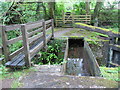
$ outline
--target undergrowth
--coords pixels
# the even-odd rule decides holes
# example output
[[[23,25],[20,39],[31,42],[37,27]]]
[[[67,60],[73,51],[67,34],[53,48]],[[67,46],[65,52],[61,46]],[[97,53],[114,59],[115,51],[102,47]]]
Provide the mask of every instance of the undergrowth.
[[[101,66],[100,68],[102,76],[106,78],[107,79],[116,81],[120,81],[119,75],[120,73],[120,67],[107,67]]]
[[[7,66],[1,65],[0,66],[0,80],[9,79],[7,80],[11,79],[14,81],[12,82],[11,83],[11,88],[17,88],[23,85],[24,84],[20,82],[19,78],[21,77],[21,78],[29,74],[30,72],[35,71],[37,70],[32,67],[30,68],[29,69],[24,67],[21,69],[12,69],[5,67]]]
[[[63,41],[64,42],[63,40],[52,40],[52,41],[48,43],[47,47],[47,51],[40,51],[39,54],[41,54],[41,57],[37,57],[39,58],[33,60],[34,63],[37,64],[41,65],[46,64],[61,64],[63,62],[63,58],[62,49],[64,45]]]

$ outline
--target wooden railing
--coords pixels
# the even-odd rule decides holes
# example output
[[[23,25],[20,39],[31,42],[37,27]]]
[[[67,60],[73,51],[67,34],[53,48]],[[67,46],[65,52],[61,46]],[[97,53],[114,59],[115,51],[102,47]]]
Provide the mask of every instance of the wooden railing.
[[[3,49],[4,53],[3,53],[5,56],[5,60],[9,61],[10,60],[16,55],[20,53],[19,52],[23,51],[23,48],[20,49],[15,51],[16,52],[10,53],[9,48],[8,46],[17,42],[20,40],[22,40],[22,36],[19,36],[15,38],[13,38],[9,40],[8,39],[8,34],[7,36],[8,31],[12,31],[16,29],[20,29],[20,25],[13,25],[9,26],[2,26],[2,39]]]
[[[82,22],[83,23],[90,24],[91,19],[91,15],[69,15],[67,18],[65,14],[62,18],[56,17],[55,22],[56,22],[56,26],[59,26],[59,22],[60,23],[66,24],[68,22],[72,22],[74,24],[76,22]]]
[[[2,26],[2,36],[3,52],[4,50],[3,54],[5,55],[5,60],[9,61],[19,54],[22,53],[24,53],[25,57],[25,62],[27,66],[30,66],[31,65],[31,61],[30,61],[32,57],[34,57],[37,52],[43,47],[46,48],[46,46],[47,42],[51,39],[50,38],[54,36],[54,30],[53,32],[54,27],[53,23],[53,19],[47,21],[41,20],[36,22],[24,24],[6,26]],[[12,53],[11,54],[8,46],[17,42],[19,41],[21,40],[23,44],[22,47]],[[17,29],[19,29],[19,32],[23,33],[22,34],[22,35],[15,37],[17,38],[13,38],[9,40],[8,41],[8,37],[7,35],[8,31],[13,31]],[[51,30],[52,30],[52,34],[46,35],[46,32],[50,31]],[[2,49],[0,47],[0,53],[2,53]]]

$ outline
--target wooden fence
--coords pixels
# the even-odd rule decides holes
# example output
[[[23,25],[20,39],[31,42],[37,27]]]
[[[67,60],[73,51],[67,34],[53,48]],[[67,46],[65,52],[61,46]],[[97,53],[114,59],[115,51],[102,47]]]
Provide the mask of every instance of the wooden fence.
[[[11,65],[11,63],[14,67],[16,65],[20,66],[18,65],[26,64],[26,66],[31,66],[31,60],[42,47],[46,48],[46,46],[47,42],[51,39],[50,38],[54,36],[54,30],[53,32],[54,27],[53,23],[53,19],[46,21],[42,20],[32,23],[30,23],[18,25],[2,26],[2,36],[3,50],[4,52],[3,53],[5,56],[5,60],[10,61],[5,64],[7,65]],[[19,41],[21,40],[23,45],[22,46],[22,47],[12,53],[11,54],[8,46],[17,42]],[[11,38],[13,39],[8,40],[7,32],[9,31],[13,31],[17,29],[19,29],[19,32],[23,33],[21,35],[16,37],[17,38]],[[52,34],[47,35],[45,34],[49,31],[52,30]],[[13,62],[17,62],[16,63],[16,64],[12,64]],[[18,57],[15,60],[14,57],[16,57],[17,56]],[[19,62],[23,63],[21,64],[17,64]],[[24,61],[20,61],[23,60],[24,58],[25,62],[24,64]],[[20,55],[18,56],[16,55]]]
[[[67,15],[63,15],[63,17],[62,18],[58,17],[56,17],[55,22],[56,22],[56,26],[59,26],[61,22],[62,24],[63,25],[64,25],[68,22],[72,22],[72,24],[77,23],[75,22],[80,22],[88,24],[90,24],[91,19],[91,15],[76,15],[72,14],[68,16]]]

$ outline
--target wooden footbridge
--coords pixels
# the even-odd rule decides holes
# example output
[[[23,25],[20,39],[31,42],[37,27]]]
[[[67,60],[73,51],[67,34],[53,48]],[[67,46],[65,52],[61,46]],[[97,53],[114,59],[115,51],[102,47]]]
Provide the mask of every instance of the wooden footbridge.
[[[54,38],[54,24],[53,19],[51,19],[47,21],[43,20],[41,20],[36,22],[24,24],[15,25],[5,26],[1,26],[2,28],[2,41],[3,47],[0,47],[0,53],[3,53],[7,62],[5,65],[7,66],[16,67],[24,66],[25,65],[29,67],[31,66],[31,60],[42,48],[46,49],[46,46],[48,42],[51,38]],[[110,63],[111,61],[120,65],[120,45],[118,44],[120,41],[120,33],[117,33],[110,31],[109,30],[96,27],[85,24],[80,23],[76,23],[77,27],[92,31],[108,35],[110,40],[106,53],[108,53],[107,57]],[[15,51],[11,53],[10,52],[9,47],[10,49],[10,45],[15,43],[19,41],[22,41],[22,47]],[[6,34],[10,31],[14,31],[16,30],[20,30],[18,31],[22,34],[16,37],[17,38],[13,38],[9,40],[8,39],[8,34]],[[0,60],[2,60],[1,58]]]
[[[3,50],[4,52],[3,53],[5,56],[5,60],[9,61],[4,65],[9,66],[15,66],[20,67],[18,66],[23,66],[25,65],[30,67],[31,65],[31,60],[42,48],[46,49],[46,45],[51,38],[54,37],[54,33],[53,30],[54,28],[53,19],[46,21],[43,20],[31,23],[15,25],[6,26],[2,26],[2,34]],[[13,44],[21,40],[23,44],[23,46],[21,48],[12,53],[10,53],[9,49],[9,45]],[[11,40],[8,40],[7,33],[7,32],[11,31],[18,30],[19,28],[19,31],[23,34],[19,36],[18,37],[10,39]]]

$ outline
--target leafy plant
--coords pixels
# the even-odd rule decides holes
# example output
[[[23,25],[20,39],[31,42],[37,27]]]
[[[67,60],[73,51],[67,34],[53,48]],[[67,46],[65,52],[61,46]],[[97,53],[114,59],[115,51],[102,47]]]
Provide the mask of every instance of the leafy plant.
[[[120,71],[119,67],[113,67],[115,68],[110,67],[112,68],[108,67],[100,67],[101,72],[102,76],[108,79],[116,81],[120,81],[119,77],[118,73],[119,75],[119,69]]]
[[[59,54],[62,52],[63,45],[63,41],[61,40],[55,40],[51,41],[49,44],[48,42],[48,47],[46,53],[45,51],[43,52],[39,52],[40,55],[41,53],[41,57],[37,58],[39,59],[37,60],[32,61],[37,64],[60,64],[63,60],[63,56]]]

